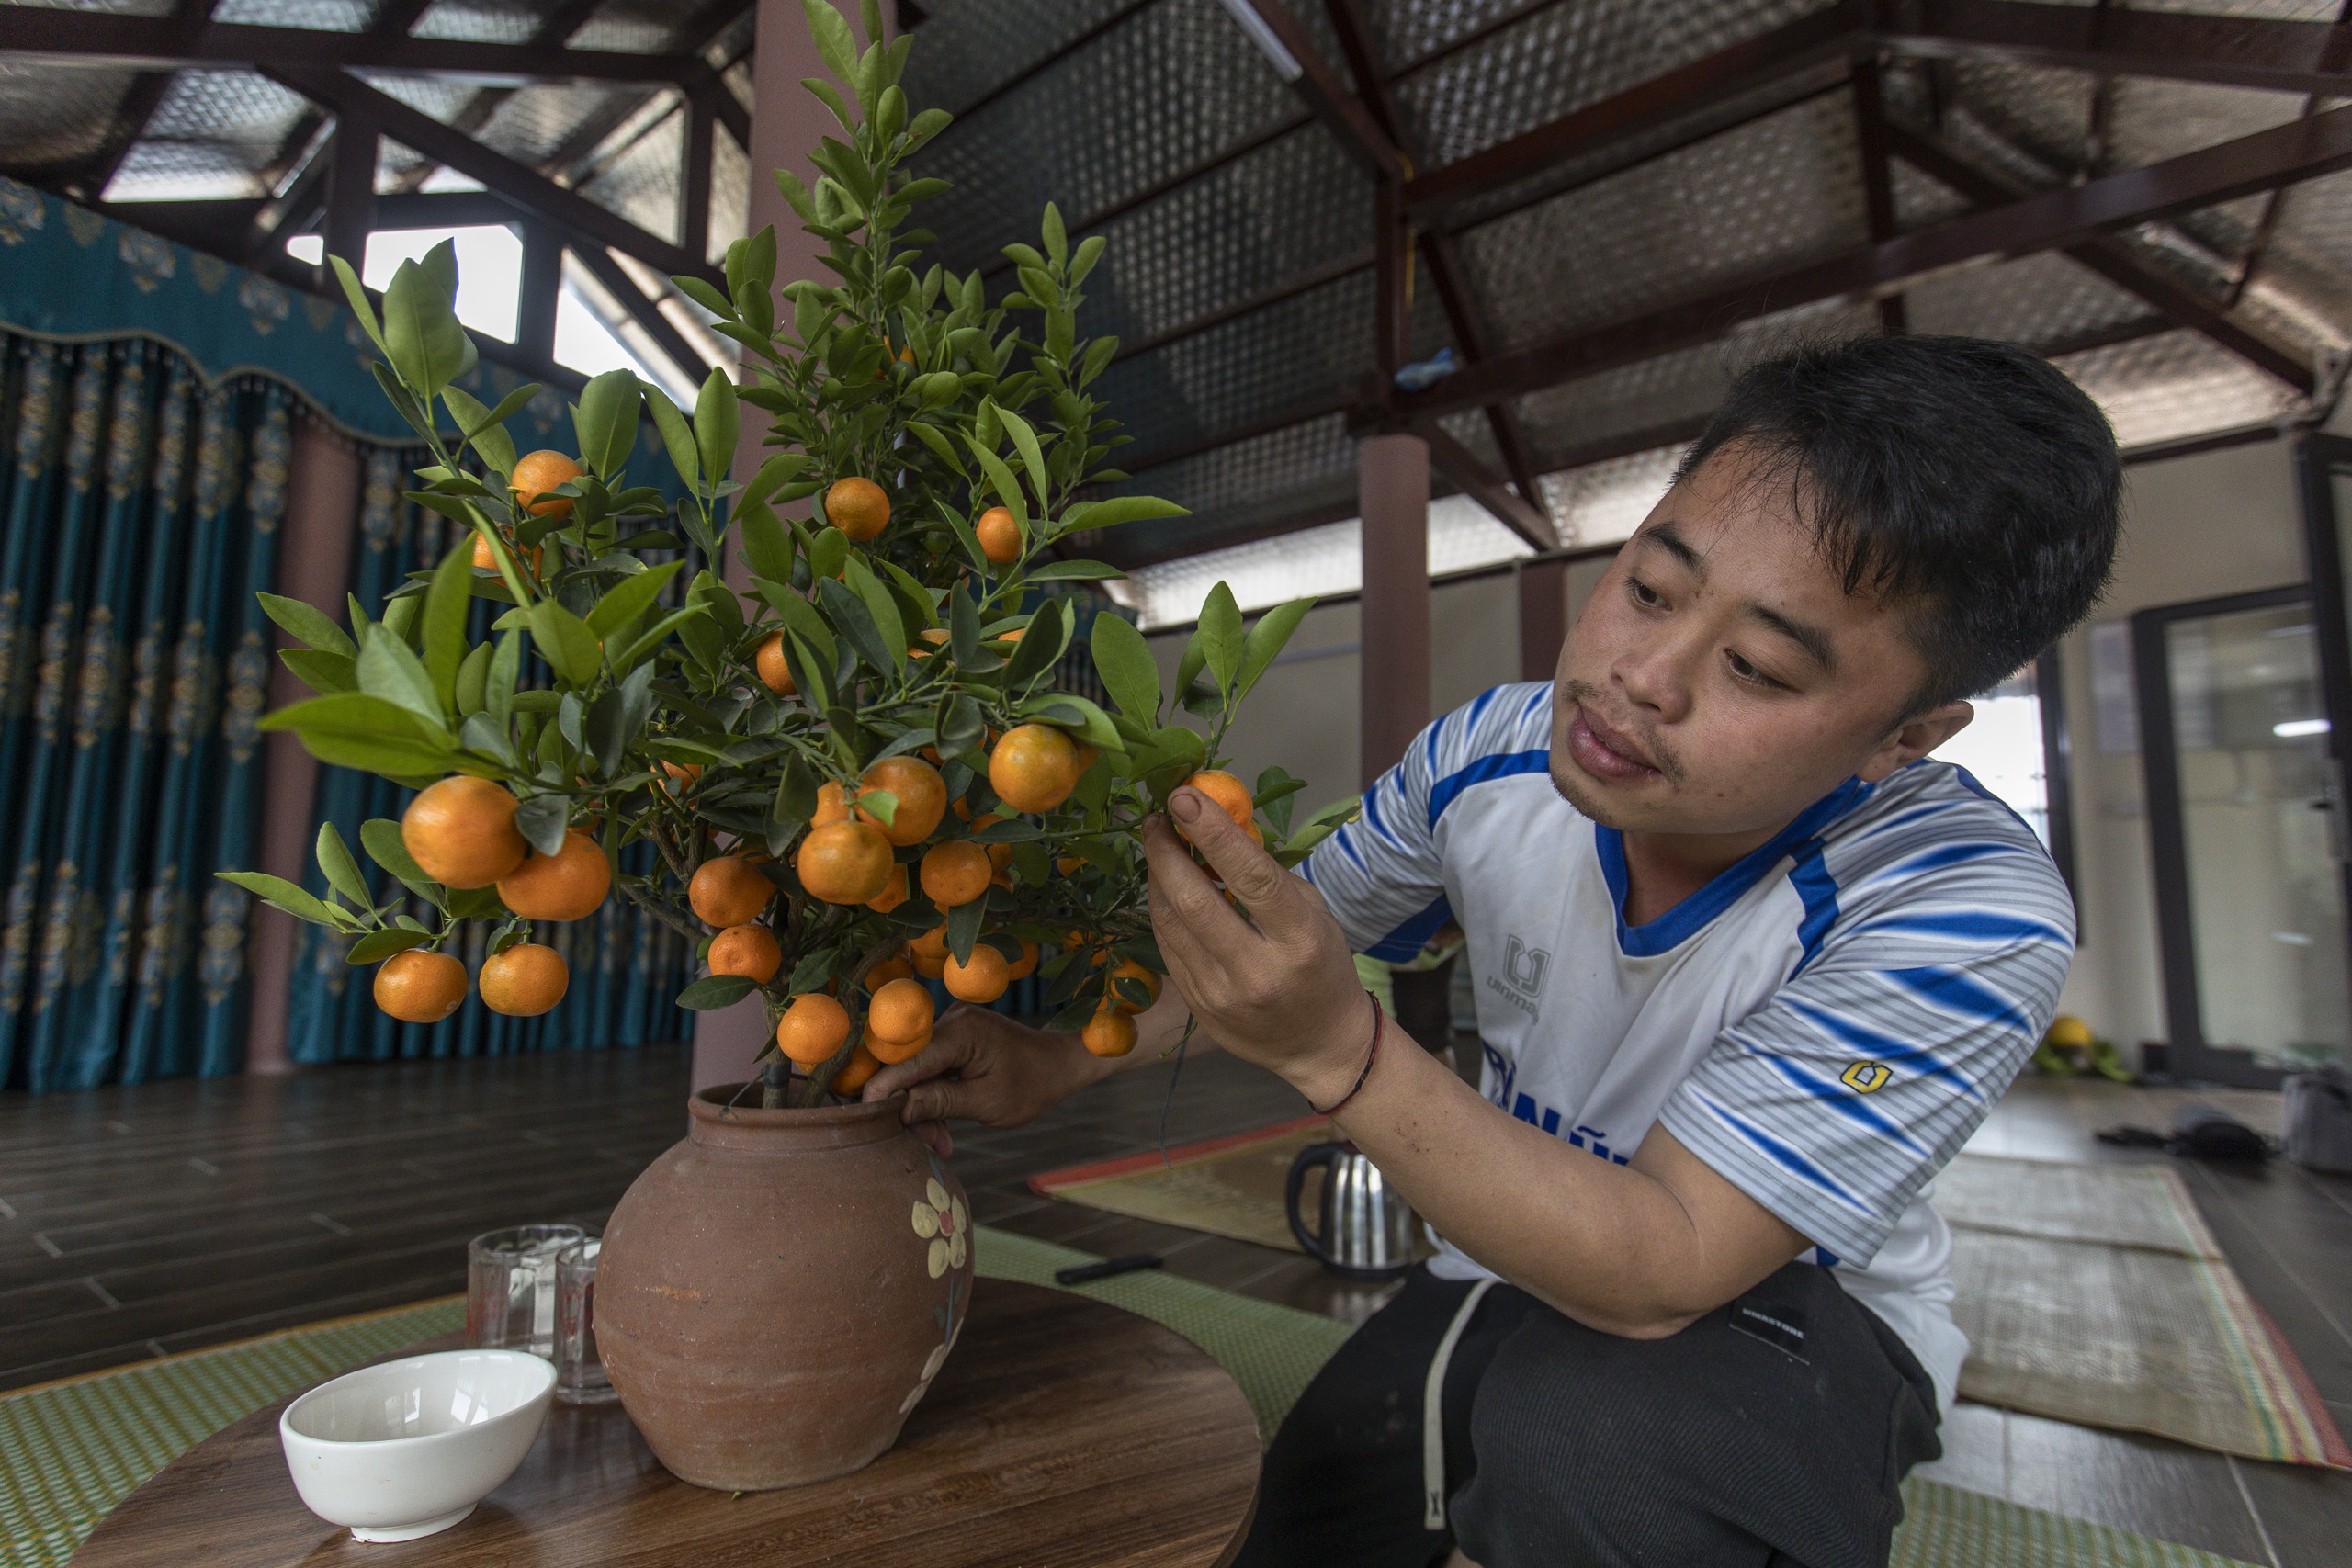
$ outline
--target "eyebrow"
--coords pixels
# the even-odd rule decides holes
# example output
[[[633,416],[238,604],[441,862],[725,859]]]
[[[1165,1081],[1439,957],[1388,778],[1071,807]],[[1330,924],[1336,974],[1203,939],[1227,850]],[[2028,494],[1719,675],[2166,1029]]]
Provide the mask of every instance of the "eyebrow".
[[[1783,615],[1759,604],[1750,602],[1742,605],[1742,612],[1794,644],[1826,673],[1835,671],[1837,662],[1831,639],[1826,633],[1815,626]],[[1635,542],[1651,544],[1669,556],[1702,583],[1708,573],[1705,558],[1668,523],[1662,523],[1637,533]]]

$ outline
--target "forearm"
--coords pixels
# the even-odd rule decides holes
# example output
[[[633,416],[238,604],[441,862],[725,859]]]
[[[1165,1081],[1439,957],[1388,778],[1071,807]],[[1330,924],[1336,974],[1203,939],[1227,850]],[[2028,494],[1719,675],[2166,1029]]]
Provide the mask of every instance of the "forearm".
[[[1627,1166],[1597,1157],[1504,1113],[1391,1023],[1386,1023],[1375,1068],[1334,1120],[1420,1215],[1473,1259],[1587,1325],[1632,1338],[1668,1336],[1752,1284],[1802,1249],[1802,1238],[1786,1232],[1787,1252],[1745,1247],[1737,1258],[1711,1254],[1708,1234],[1676,1187],[1679,1164],[1646,1143]],[[1347,1082],[1294,1081],[1317,1103],[1329,1103],[1347,1092]],[[1681,1162],[1696,1160],[1674,1145]],[[1651,1140],[1672,1143],[1658,1130]]]

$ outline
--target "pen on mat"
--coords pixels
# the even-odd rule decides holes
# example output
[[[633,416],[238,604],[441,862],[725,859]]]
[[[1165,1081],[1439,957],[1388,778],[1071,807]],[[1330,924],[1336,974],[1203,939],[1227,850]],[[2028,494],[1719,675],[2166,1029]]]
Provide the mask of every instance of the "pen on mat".
[[[1057,1282],[1065,1286],[1105,1279],[1130,1272],[1162,1267],[1163,1260],[1159,1255],[1138,1254],[1107,1259],[1089,1265],[1076,1266],[1057,1270],[1055,1276]]]

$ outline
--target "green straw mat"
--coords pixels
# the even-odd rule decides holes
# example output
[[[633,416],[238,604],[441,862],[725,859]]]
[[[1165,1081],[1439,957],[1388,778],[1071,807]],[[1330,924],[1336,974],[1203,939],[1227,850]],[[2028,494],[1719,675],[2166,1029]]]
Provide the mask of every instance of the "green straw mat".
[[[107,1512],[150,1475],[211,1433],[277,1400],[421,1339],[453,1332],[462,1325],[462,1300],[451,1298],[327,1323],[0,1395],[0,1568],[58,1568]],[[2248,1568],[2238,1561],[1915,1479],[1905,1485],[1907,1517],[1896,1535],[1891,1568]],[[1345,1324],[1156,1272],[1137,1272],[1074,1288],[1080,1292],[1152,1318],[1202,1347],[1237,1379],[1268,1434],[1349,1331]],[[1051,1285],[1054,1269],[1098,1260],[1091,1255],[983,1226],[978,1232],[978,1269],[983,1276]]]

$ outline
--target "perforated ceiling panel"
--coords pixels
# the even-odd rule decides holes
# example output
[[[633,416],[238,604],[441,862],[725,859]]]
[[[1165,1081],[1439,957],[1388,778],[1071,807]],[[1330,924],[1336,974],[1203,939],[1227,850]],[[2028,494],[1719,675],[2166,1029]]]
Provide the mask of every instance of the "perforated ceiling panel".
[[[260,171],[271,161],[305,106],[301,97],[254,73],[240,70],[191,70],[176,73],[148,119],[142,139],[129,152],[109,189],[114,199],[200,199],[266,196]]]
[[[2058,359],[2056,364],[2101,404],[2115,430],[2119,443],[2128,448],[2271,422],[2290,412],[2297,400],[2289,389],[2194,333],[2174,332]]]
[[[538,29],[546,6],[525,0],[436,0],[411,29],[416,36],[509,43],[523,43]]]
[[[132,72],[108,69],[56,70],[46,63],[28,59],[0,59],[0,165],[35,178],[48,170],[75,168],[105,145],[117,109],[136,78]]]
[[[684,140],[683,118],[673,112],[625,149],[603,164],[594,176],[579,186],[581,194],[667,241],[675,242],[678,233],[680,166]]]

